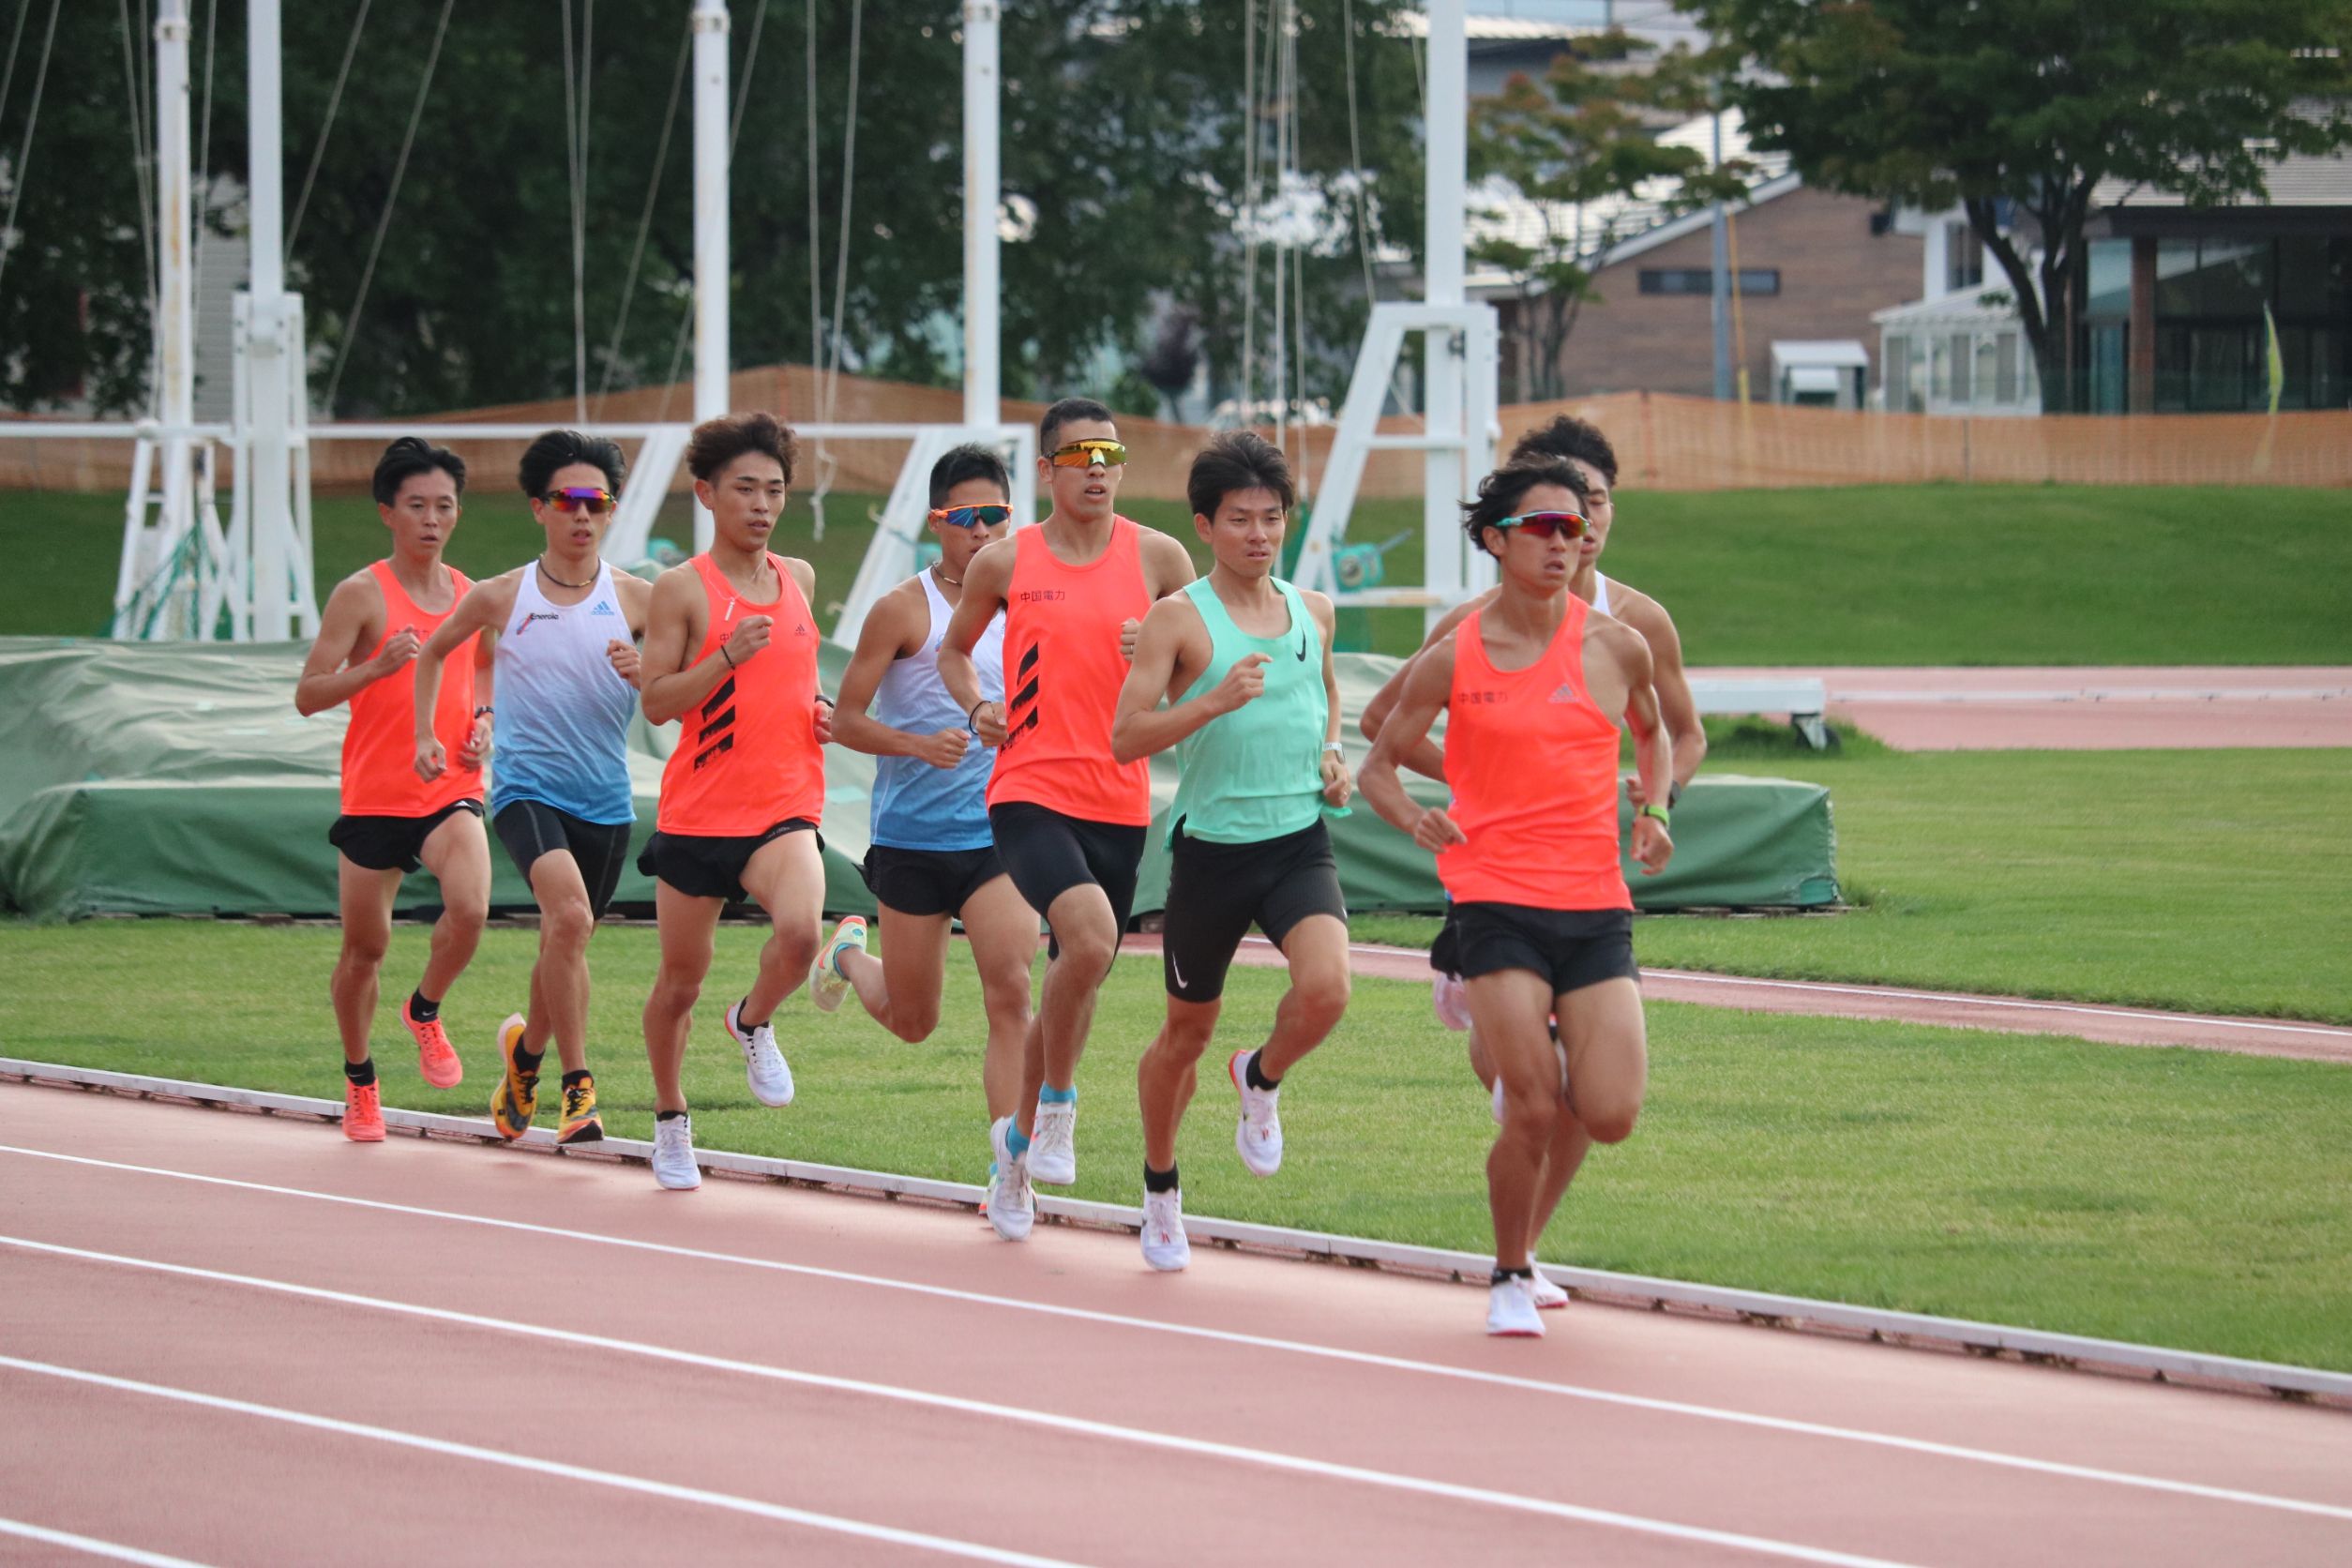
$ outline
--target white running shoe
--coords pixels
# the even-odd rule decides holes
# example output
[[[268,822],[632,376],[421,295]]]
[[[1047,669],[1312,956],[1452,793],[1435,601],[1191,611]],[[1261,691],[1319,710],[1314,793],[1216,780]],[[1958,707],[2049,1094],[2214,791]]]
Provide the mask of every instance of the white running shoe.
[[[849,983],[838,963],[838,956],[846,947],[865,952],[867,941],[867,922],[861,917],[850,916],[840,921],[812,964],[808,979],[810,1000],[821,1012],[831,1013],[838,1009],[849,988]]]
[[[1074,1138],[1076,1101],[1048,1102],[1041,1097],[1035,1108],[1032,1145],[1025,1156],[1032,1180],[1042,1184],[1067,1185],[1076,1182],[1076,1165]]]
[[[701,1177],[691,1141],[690,1117],[679,1116],[656,1121],[651,1167],[658,1184],[670,1190],[693,1190],[701,1184]]]
[[[1487,1333],[1494,1336],[1542,1337],[1546,1332],[1534,1303],[1520,1280],[1513,1276],[1490,1285]]]
[[[1263,1178],[1274,1174],[1280,1168],[1284,1147],[1277,1103],[1279,1088],[1260,1091],[1248,1085],[1247,1067],[1258,1052],[1236,1052],[1229,1059],[1229,1074],[1240,1095],[1240,1113],[1235,1140],[1243,1163],[1252,1174]]]
[[[1013,1119],[1008,1117],[994,1122],[989,1132],[993,1156],[985,1204],[986,1216],[1000,1238],[1009,1242],[1026,1241],[1034,1224],[1035,1203],[1025,1156],[1016,1159],[1005,1146]]]
[[[1432,1004],[1437,1018],[1448,1030],[1466,1033],[1472,1026],[1464,981],[1457,975],[1438,973],[1432,982]]]
[[[1145,1193],[1140,1238],[1143,1259],[1150,1268],[1163,1272],[1184,1271],[1189,1264],[1189,1245],[1181,1213],[1181,1191]]]
[[[776,1044],[771,1020],[746,1033],[740,1027],[739,1015],[742,1003],[740,1000],[729,1006],[724,1015],[725,1027],[743,1051],[748,1086],[754,1097],[765,1106],[776,1108],[790,1105],[794,1098],[794,1082],[789,1067]]]
[[[1571,1294],[1539,1271],[1520,1281],[1533,1304],[1540,1310],[1558,1310],[1565,1307],[1571,1301]]]

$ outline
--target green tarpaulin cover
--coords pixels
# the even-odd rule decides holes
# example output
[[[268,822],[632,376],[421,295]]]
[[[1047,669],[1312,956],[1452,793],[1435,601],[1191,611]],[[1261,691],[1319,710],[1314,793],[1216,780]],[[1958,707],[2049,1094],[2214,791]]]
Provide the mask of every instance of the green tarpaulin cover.
[[[0,901],[38,919],[72,919],[105,913],[331,915],[336,910],[337,857],[325,836],[338,812],[337,774],[346,711],[299,717],[291,698],[305,649],[292,645],[152,644],[68,640],[0,639]],[[1673,822],[1677,852],[1666,874],[1631,878],[1641,908],[1816,907],[1835,901],[1834,844],[1827,791],[1814,784],[1705,774],[1685,793]],[[1362,807],[1331,823],[1349,906],[1357,911],[1437,911],[1444,901],[1430,857]],[[856,867],[865,851],[873,760],[835,746],[827,754],[826,852],[829,911],[871,913],[874,906]],[[641,837],[652,830],[661,766],[675,727],[657,731],[635,725],[630,757]],[[1380,656],[1340,655],[1338,664],[1351,765],[1362,761],[1352,718],[1396,665]],[[1140,878],[1137,912],[1159,909],[1168,879],[1161,834],[1176,779],[1166,758],[1154,769],[1154,796],[1160,812]],[[528,886],[493,846],[495,907],[529,909]],[[421,873],[403,882],[400,907],[414,911],[437,901],[431,878]],[[651,904],[653,886],[631,864],[617,891],[618,902]],[[826,643],[822,666],[828,687],[837,682],[848,652]],[[1424,799],[1442,800],[1442,787],[1415,779]]]

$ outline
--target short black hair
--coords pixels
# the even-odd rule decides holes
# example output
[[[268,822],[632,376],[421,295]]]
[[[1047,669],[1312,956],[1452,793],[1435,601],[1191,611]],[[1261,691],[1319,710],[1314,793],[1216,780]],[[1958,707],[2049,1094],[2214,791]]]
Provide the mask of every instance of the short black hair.
[[[788,485],[793,475],[798,445],[794,433],[775,415],[762,410],[721,415],[697,425],[691,432],[685,458],[695,478],[710,483],[736,459],[752,452],[768,456],[777,461]]]
[[[975,443],[957,445],[942,456],[934,465],[929,475],[929,504],[934,510],[945,505],[947,496],[959,485],[976,479],[993,480],[1009,499],[1012,491],[1010,472],[1002,455],[990,446]]]
[[[461,496],[466,481],[466,465],[460,457],[449,448],[434,446],[419,437],[410,436],[395,440],[384,449],[373,473],[371,487],[374,499],[381,505],[392,505],[406,480],[436,470],[448,474]]]
[[[1213,436],[1194,459],[1187,478],[1187,499],[1195,515],[1214,519],[1224,500],[1233,492],[1262,489],[1274,494],[1286,515],[1291,510],[1296,498],[1291,473],[1283,453],[1265,439],[1249,430],[1231,430]]]
[[[1581,475],[1564,460],[1550,458],[1507,464],[1485,476],[1480,484],[1476,500],[1465,505],[1465,530],[1473,548],[1485,549],[1482,531],[1517,514],[1527,492],[1541,485],[1559,485],[1571,490],[1580,505],[1589,505],[1589,490]]]
[[[591,437],[574,430],[553,430],[535,438],[523,453],[519,468],[519,481],[525,497],[536,500],[544,494],[554,473],[574,463],[585,463],[599,468],[606,476],[608,487],[617,493],[626,471],[626,461],[618,445],[608,439]]]
[[[1588,421],[1563,414],[1522,435],[1510,453],[1508,463],[1515,464],[1545,459],[1580,460],[1601,474],[1613,489],[1617,483],[1618,464],[1613,447],[1598,427]]]
[[[1112,412],[1102,402],[1090,398],[1071,397],[1057,400],[1047,411],[1041,419],[1039,428],[1040,456],[1049,456],[1056,448],[1056,436],[1063,428],[1072,423],[1093,421],[1116,423]]]

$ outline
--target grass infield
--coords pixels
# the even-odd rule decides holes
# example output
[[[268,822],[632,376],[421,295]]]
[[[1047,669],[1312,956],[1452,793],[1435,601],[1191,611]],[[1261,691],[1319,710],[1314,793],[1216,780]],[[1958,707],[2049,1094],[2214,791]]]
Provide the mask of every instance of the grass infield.
[[[1632,1140],[1596,1153],[1543,1249],[1550,1260],[2352,1370],[2352,1073],[2328,1064],[1653,1003],[1651,1101]],[[1201,1214],[1474,1250],[1489,1247],[1482,1164],[1492,1128],[1456,1037],[1434,1024],[1423,987],[1364,980],[1335,1039],[1289,1079],[1286,1168],[1263,1183],[1244,1174],[1232,1149],[1233,1097],[1218,1079],[1224,1050],[1256,1042],[1283,983],[1278,973],[1242,970],[1229,986],[1227,1018],[1180,1146],[1189,1208]],[[339,941],[333,929],[158,921],[0,927],[0,1034],[10,1055],[333,1098],[342,1081],[324,989]],[[756,1106],[717,1019],[749,974],[761,934],[729,927],[700,1010],[687,1075],[701,1145],[977,1183],[985,1173],[978,988],[960,951],[951,965],[942,1029],[920,1047],[895,1042],[849,1003],[830,1019],[795,996],[777,1019],[800,1099],[780,1112]],[[396,931],[375,1036],[387,1104],[481,1117],[492,1084],[491,1028],[524,995],[535,938],[529,931],[493,930],[445,1012],[470,1073],[455,1092],[423,1087],[394,1009],[423,959],[426,931],[406,926]],[[1132,1068],[1162,1011],[1156,964],[1127,958],[1106,988],[1081,1077],[1079,1197],[1133,1203],[1141,1185]],[[591,1062],[615,1135],[650,1137],[651,1099],[638,1016],[657,961],[654,931],[632,925],[596,937]],[[331,1129],[287,1128],[327,1159],[400,1159],[402,1146],[350,1151]]]

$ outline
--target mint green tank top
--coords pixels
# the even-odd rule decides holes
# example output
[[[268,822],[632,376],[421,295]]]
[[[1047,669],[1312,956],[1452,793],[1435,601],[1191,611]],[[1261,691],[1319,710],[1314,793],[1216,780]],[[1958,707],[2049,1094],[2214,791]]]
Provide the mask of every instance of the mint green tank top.
[[[1257,843],[1302,831],[1319,820],[1322,810],[1320,762],[1328,724],[1321,633],[1295,587],[1274,579],[1289,610],[1290,628],[1278,639],[1244,634],[1223,606],[1208,579],[1201,577],[1185,588],[1212,638],[1212,658],[1182,701],[1188,701],[1214,687],[1237,660],[1253,652],[1266,655],[1263,692],[1245,705],[1215,718],[1177,746],[1181,779],[1171,816],[1187,837],[1221,844]]]

